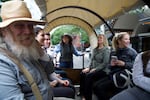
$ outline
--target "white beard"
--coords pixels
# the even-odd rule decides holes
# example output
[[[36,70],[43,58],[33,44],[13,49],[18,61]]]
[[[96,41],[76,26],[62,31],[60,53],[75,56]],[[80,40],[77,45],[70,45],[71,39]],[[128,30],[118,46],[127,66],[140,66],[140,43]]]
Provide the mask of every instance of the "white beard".
[[[26,47],[21,45],[18,43],[14,42],[14,41],[11,35],[9,35],[11,34],[7,35],[4,39],[5,42],[8,46],[12,53],[18,57],[19,59],[23,59],[38,60],[39,59],[41,55],[39,54],[41,54],[39,49],[38,44],[36,40],[29,46],[31,47]]]

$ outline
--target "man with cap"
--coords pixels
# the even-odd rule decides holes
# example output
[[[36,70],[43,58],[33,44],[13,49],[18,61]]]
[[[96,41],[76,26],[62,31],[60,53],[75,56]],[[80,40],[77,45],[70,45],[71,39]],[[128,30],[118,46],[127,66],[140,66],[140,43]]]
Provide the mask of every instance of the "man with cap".
[[[53,100],[53,94],[47,77],[47,73],[45,73],[45,69],[46,69],[48,73],[48,69],[45,68],[49,65],[42,65],[42,62],[44,62],[48,61],[48,56],[44,55],[43,51],[40,47],[35,39],[35,36],[33,27],[38,24],[40,25],[44,25],[45,23],[44,21],[36,20],[32,19],[31,14],[26,6],[25,2],[16,0],[14,1],[9,1],[2,4],[1,13],[2,22],[0,22],[0,75],[0,100]],[[29,82],[29,80],[28,76],[32,77],[32,82]],[[27,77],[25,73],[29,72]],[[24,73],[24,68],[27,72]],[[36,87],[36,89],[34,88],[32,87]]]

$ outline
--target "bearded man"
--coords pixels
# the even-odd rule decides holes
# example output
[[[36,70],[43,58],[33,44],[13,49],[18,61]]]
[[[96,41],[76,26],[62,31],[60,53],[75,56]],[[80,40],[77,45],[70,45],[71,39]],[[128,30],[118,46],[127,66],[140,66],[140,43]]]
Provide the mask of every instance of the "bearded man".
[[[16,0],[12,1],[9,1],[2,4],[1,13],[2,21],[0,24],[0,81],[0,100],[49,100],[53,100],[53,94],[51,90],[47,76],[45,72],[45,66],[41,66],[41,60],[45,60],[49,57],[44,56],[43,50],[41,49],[39,45],[36,41],[35,38],[34,30],[33,26],[38,24],[41,25],[45,24],[45,21],[35,20],[31,18],[31,14],[26,6],[25,2]],[[34,92],[35,90],[30,86],[33,86],[32,81],[31,84],[28,80],[28,77],[24,74],[18,65],[11,59],[12,55],[18,61],[19,65],[21,65],[25,67],[30,74],[31,77],[32,75],[34,86],[38,86],[36,91],[39,91],[40,95],[39,94]]]

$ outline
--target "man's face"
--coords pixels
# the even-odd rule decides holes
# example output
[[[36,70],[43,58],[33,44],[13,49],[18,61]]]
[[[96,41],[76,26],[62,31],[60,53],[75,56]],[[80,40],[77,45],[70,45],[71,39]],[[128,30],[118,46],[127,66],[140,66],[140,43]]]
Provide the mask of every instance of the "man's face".
[[[50,41],[50,36],[45,34],[44,36],[45,40],[44,41],[44,45],[46,48],[50,47],[51,42]]]
[[[28,22],[24,21],[25,22],[19,21],[21,22],[15,22],[11,24],[7,27],[2,30],[2,34],[3,34],[4,41],[7,45],[9,48],[7,49],[11,50],[11,52],[15,54],[18,58],[23,59],[30,59],[35,60],[39,59],[42,54],[42,50],[40,46],[36,40],[35,41],[35,36],[33,28],[33,23]]]
[[[28,47],[29,46],[32,44],[35,38],[33,37],[35,37],[33,27],[33,23],[25,21],[18,21],[20,22],[15,22],[11,24],[8,26],[8,30],[6,31],[9,31],[4,34],[8,34],[6,33],[11,34],[12,34],[12,39],[13,37],[14,42],[20,45]]]

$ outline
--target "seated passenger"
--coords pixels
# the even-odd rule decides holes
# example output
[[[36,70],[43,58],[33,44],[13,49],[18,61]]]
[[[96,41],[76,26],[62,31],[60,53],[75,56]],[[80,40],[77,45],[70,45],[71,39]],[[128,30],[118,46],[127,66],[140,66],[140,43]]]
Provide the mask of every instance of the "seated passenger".
[[[49,84],[48,79],[45,74],[46,74],[44,68],[40,66],[39,61],[38,61],[42,55],[43,51],[37,43],[35,39],[34,28],[32,28],[36,25],[44,25],[44,21],[37,20],[33,19],[32,18],[31,14],[28,9],[25,2],[21,0],[7,0],[7,2],[2,3],[1,8],[0,14],[2,19],[2,22],[0,22],[0,75],[0,100],[43,100],[54,100],[52,90]]]
[[[98,38],[98,40],[97,47],[93,50],[91,60],[89,67],[86,68],[82,70],[81,74],[79,75],[81,76],[80,79],[80,94],[84,100],[84,97],[87,100],[92,100],[92,87],[94,82],[105,76],[108,71],[108,67],[110,54],[110,50],[108,46],[108,42],[104,34],[99,34],[97,38]]]
[[[75,96],[75,91],[73,85],[71,85],[70,81],[66,79],[62,79],[64,78],[62,77],[58,74],[57,74],[54,72],[55,70],[53,62],[53,59],[49,56],[48,55],[47,53],[46,55],[46,52],[45,53],[45,57],[44,55],[43,57],[44,60],[44,56],[46,59],[47,55],[49,59],[50,60],[42,61],[41,60],[42,65],[45,65],[46,66],[45,68],[45,69],[47,73],[48,78],[49,76],[50,84],[54,93],[54,96],[57,97],[65,97],[74,98]],[[43,32],[45,31],[41,29],[37,34],[36,36],[36,40],[39,41],[40,44],[44,50],[44,51],[46,51],[46,50],[46,46],[49,45],[50,47],[50,34],[47,34]],[[52,72],[47,72],[47,69],[50,69],[51,71]],[[47,64],[47,61],[49,61],[49,63],[50,64],[46,65]]]
[[[45,41],[44,36],[45,34],[43,29],[41,27],[37,27],[34,29],[35,33],[35,38],[39,43],[41,46],[42,48],[44,45],[44,39]]]
[[[138,54],[138,55],[135,60],[133,68],[133,81],[135,85],[134,87],[130,88],[127,89],[118,94],[111,98],[111,100],[150,100],[150,62],[149,64],[150,56],[150,51],[146,51],[146,52]]]
[[[130,69],[132,68],[135,58],[137,54],[137,53],[133,48],[129,47],[130,41],[130,37],[128,33],[126,32],[122,32],[117,34],[113,37],[113,45],[115,52],[111,52],[111,56],[116,56],[116,59],[111,59],[110,66],[110,73],[105,77],[104,77],[95,83],[93,88],[94,92],[98,97],[101,100],[109,100],[109,98],[117,92],[118,92],[118,90],[120,91],[121,90],[117,88],[114,84],[112,77],[113,74],[118,71],[124,70],[125,68]],[[109,94],[110,92],[111,91],[111,95]],[[114,90],[112,91],[111,90]]]
[[[51,55],[49,51],[50,49],[49,48],[51,44],[50,38],[50,34],[49,33],[45,33],[44,38],[45,39],[44,42],[44,46],[43,47],[46,52],[47,54],[48,52],[48,54],[52,60],[54,58],[52,56],[55,54],[51,52]],[[55,73],[59,76],[64,79],[67,78],[67,73],[63,70],[62,69],[55,66]],[[70,82],[71,82],[71,81],[70,80]]]

